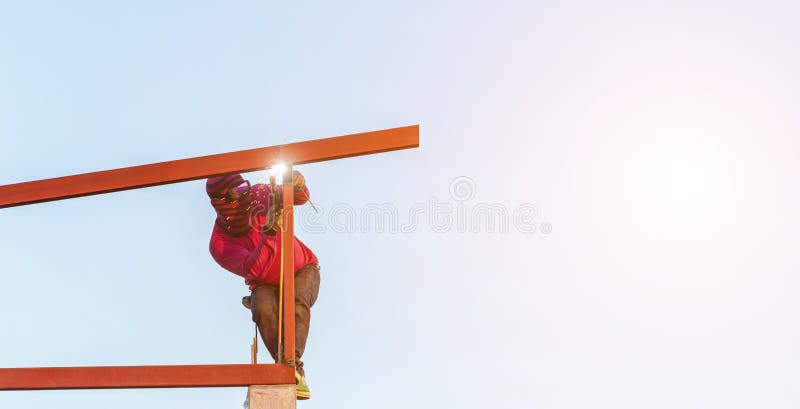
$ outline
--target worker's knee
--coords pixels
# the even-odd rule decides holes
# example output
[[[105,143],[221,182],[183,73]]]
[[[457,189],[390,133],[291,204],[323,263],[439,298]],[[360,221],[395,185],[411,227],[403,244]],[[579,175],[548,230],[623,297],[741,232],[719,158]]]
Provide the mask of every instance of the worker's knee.
[[[261,321],[266,320],[272,321],[276,318],[278,313],[277,306],[272,306],[267,303],[261,303],[259,304],[254,304],[252,308],[252,320],[257,323]]]
[[[320,274],[320,269],[318,265],[315,264],[306,266],[298,277],[295,300],[297,305],[310,309],[316,301],[319,292]]]
[[[263,320],[275,320],[278,314],[278,310],[277,299],[272,295],[273,289],[269,287],[258,287],[253,293],[251,304],[252,317],[253,321],[258,323]]]

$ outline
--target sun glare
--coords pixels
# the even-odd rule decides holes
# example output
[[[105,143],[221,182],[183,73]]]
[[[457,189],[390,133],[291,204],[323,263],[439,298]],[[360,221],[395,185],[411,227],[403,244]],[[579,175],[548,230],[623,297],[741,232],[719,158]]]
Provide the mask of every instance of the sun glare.
[[[646,213],[650,223],[655,223],[668,230],[677,229],[684,230],[705,229],[711,227],[725,215],[726,204],[733,200],[732,189],[732,171],[733,162],[725,148],[714,135],[695,135],[685,131],[674,133],[670,136],[662,138],[644,150],[635,167],[640,209]]]

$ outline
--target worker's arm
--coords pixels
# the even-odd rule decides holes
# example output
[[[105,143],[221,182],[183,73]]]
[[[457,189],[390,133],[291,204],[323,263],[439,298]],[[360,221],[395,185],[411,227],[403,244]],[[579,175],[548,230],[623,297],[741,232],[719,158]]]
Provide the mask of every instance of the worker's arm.
[[[308,188],[306,184],[305,178],[299,171],[295,170],[293,172],[292,182],[294,187],[294,205],[302,205],[309,201],[310,195]]]
[[[294,205],[302,205],[309,201],[310,195],[308,187],[304,185],[301,189],[295,188],[294,193]]]
[[[275,236],[269,237],[265,234],[261,234],[260,240],[257,246],[251,251],[235,242],[228,239],[227,235],[222,234],[213,236],[210,245],[210,252],[217,263],[225,269],[246,279],[268,280],[266,276],[271,266],[278,258],[275,249],[278,243]]]
[[[294,205],[302,205],[309,201],[310,197],[310,193],[303,176],[300,172],[295,170],[293,171]],[[257,203],[263,204],[268,208],[272,203],[272,185],[264,183],[255,184],[251,189],[251,193],[253,196],[253,200]],[[282,189],[279,185],[278,188],[277,200],[282,203]]]

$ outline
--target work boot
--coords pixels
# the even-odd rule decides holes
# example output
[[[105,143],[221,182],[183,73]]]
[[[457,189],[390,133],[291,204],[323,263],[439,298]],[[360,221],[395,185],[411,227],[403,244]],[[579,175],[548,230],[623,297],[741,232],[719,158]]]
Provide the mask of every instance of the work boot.
[[[251,296],[245,296],[243,297],[242,298],[242,304],[246,309],[250,310],[251,308]]]
[[[296,383],[297,384],[296,389],[296,396],[298,400],[305,400],[310,399],[311,396],[309,387],[308,386],[304,375],[302,375],[297,371],[295,371]]]

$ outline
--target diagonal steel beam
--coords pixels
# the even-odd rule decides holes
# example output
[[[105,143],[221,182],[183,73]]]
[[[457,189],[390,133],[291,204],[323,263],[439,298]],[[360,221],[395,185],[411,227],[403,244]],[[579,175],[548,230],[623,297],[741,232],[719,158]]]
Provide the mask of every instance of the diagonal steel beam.
[[[254,385],[295,384],[294,368],[285,365],[271,364],[230,364],[228,365],[185,365],[163,366],[122,366],[76,367],[8,368],[0,368],[0,390],[90,389],[145,388],[214,387],[238,387]]]
[[[4,208],[98,194],[201,179],[228,173],[260,170],[280,162],[287,162],[296,165],[419,147],[419,125],[403,127],[300,142],[205,156],[109,170],[0,186],[0,208]]]

